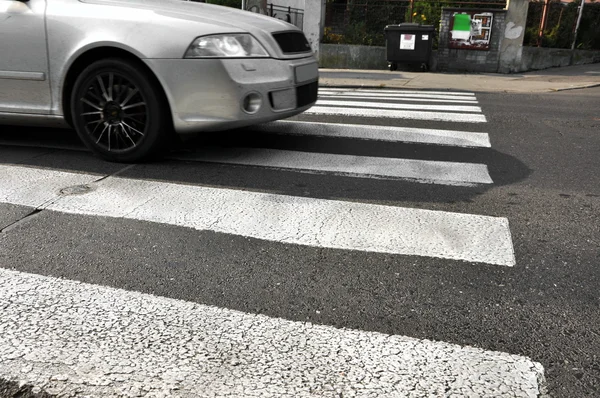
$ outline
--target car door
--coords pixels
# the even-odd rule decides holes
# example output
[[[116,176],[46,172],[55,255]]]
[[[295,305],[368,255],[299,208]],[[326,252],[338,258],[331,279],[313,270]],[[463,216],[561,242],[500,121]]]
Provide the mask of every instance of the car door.
[[[49,113],[51,105],[50,85],[48,79],[48,64],[45,23],[45,16],[46,0],[31,0],[27,1],[5,0],[0,0],[0,112],[28,113],[45,114]]]

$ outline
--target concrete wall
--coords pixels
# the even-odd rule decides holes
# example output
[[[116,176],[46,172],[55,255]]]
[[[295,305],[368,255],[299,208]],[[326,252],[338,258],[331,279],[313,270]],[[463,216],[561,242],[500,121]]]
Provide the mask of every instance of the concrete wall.
[[[348,45],[320,44],[319,65],[324,68],[347,69],[377,69],[381,70],[388,69],[386,58],[386,47]],[[524,71],[544,69],[563,66],[596,63],[600,63],[600,51],[575,50],[572,54],[572,50],[530,47],[523,47],[520,70]],[[439,52],[433,51],[430,67],[432,71],[441,71],[437,66],[440,59]],[[477,66],[473,66],[469,71],[476,72]],[[472,58],[465,55],[462,59]],[[477,58],[473,58],[473,62],[478,62]],[[472,51],[476,54],[480,51]]]
[[[593,51],[577,50],[573,51],[564,49],[540,48],[536,47],[523,47],[522,56],[522,60],[520,70],[524,71],[531,70],[545,69],[553,67],[559,67],[573,65],[595,63],[600,62],[600,51]]]
[[[510,73],[523,71],[522,60],[522,52],[529,4],[529,0],[508,0],[505,24],[503,34],[503,39],[501,45],[498,72],[503,73]]]
[[[352,69],[387,69],[388,64],[386,58],[386,47],[351,45],[327,44],[320,44],[319,63],[320,67],[327,68]]]
[[[386,47],[328,44],[321,44],[319,55],[320,67],[338,69],[366,69],[383,70],[388,69],[386,57]],[[575,50],[572,54],[572,50],[530,47],[523,47],[520,70],[522,71],[535,70],[572,65],[595,63],[600,63],[600,51],[593,51]],[[430,65],[432,71],[440,71],[437,65],[440,59],[439,52],[434,51]],[[460,62],[471,57],[465,53]],[[473,66],[470,71],[475,72],[478,66]],[[476,55],[481,51],[470,51]],[[473,62],[478,62],[477,58],[473,58]]]
[[[303,30],[314,52],[318,56],[320,42],[322,38],[324,27],[325,14],[326,0],[305,0]],[[282,0],[283,4],[286,0]]]
[[[505,23],[506,10],[493,9],[476,9],[477,11],[485,12],[489,12],[493,14],[493,22],[489,50],[455,49],[449,48],[450,24],[452,18],[455,12],[471,11],[475,9],[453,8],[443,8],[440,24],[440,28],[436,70],[441,71],[466,72],[484,72],[493,73],[498,71],[498,67]]]

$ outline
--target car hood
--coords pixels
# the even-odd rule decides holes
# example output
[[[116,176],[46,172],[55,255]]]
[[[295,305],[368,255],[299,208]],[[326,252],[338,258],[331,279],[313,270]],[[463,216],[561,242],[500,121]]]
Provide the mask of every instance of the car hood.
[[[102,4],[148,10],[171,18],[175,18],[190,21],[197,21],[206,24],[210,24],[225,28],[233,32],[242,30],[252,33],[259,31],[273,32],[299,29],[292,25],[280,20],[259,14],[227,7],[195,2],[180,0],[80,0],[85,3]]]

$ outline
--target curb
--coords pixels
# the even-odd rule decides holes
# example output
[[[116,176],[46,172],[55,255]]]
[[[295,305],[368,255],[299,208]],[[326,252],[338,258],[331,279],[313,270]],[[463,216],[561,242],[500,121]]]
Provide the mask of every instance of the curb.
[[[445,91],[449,92],[464,91],[476,91],[474,90],[455,89],[449,88],[423,88],[415,87],[393,86],[389,86],[384,84],[380,85],[372,85],[366,84],[362,85],[326,84],[319,84],[319,88],[336,88],[359,89],[363,88],[372,89],[379,89],[383,90],[388,89],[410,90],[431,91]]]
[[[578,86],[563,88],[556,89],[552,89],[550,90],[556,92],[565,91],[574,90],[590,88],[596,87],[600,87],[600,83],[594,83],[590,84]]]
[[[403,86],[390,86],[383,84],[378,85],[370,84],[364,84],[360,85],[356,84],[319,84],[319,88],[336,88],[359,89],[377,89],[381,90],[392,89],[430,91],[446,91],[450,92],[463,91],[470,91],[482,93],[501,93],[524,94],[533,94],[557,92],[590,88],[600,87],[600,83],[593,83],[589,84],[560,88],[549,88],[539,91],[514,91],[505,89],[501,90],[491,90],[469,89],[463,89],[441,88],[443,87],[435,88],[407,87]]]

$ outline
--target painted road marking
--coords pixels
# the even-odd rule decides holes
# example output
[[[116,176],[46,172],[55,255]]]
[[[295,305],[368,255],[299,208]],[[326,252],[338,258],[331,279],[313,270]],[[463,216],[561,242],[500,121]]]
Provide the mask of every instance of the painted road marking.
[[[487,165],[481,164],[379,157],[345,155],[258,148],[221,148],[207,147],[202,152],[190,153],[184,153],[171,158],[179,160],[193,160],[198,161],[249,166],[256,166],[321,174],[325,173],[330,174],[364,178],[387,179],[406,179],[418,182],[460,186],[471,186],[477,184],[489,184],[494,183],[488,172]]]
[[[364,97],[377,99],[381,99],[383,98],[392,100],[393,99],[412,100],[416,101],[418,100],[429,101],[450,102],[454,102],[477,103],[478,101],[475,97],[467,96],[457,96],[443,95],[435,94],[437,95],[423,94],[399,94],[377,93],[351,92],[333,92],[319,91],[319,97],[328,96],[338,98],[342,98],[346,97],[350,98],[359,97]]]
[[[417,120],[444,121],[452,122],[475,123],[484,123],[488,121],[483,114],[434,112],[413,111],[405,110],[366,109],[347,107],[314,106],[303,113],[305,114],[343,116],[382,118],[391,118]]]
[[[404,396],[408,391],[413,396],[537,397],[543,388],[544,372],[542,365],[525,357],[452,344],[379,333],[344,329],[245,313],[161,297],[55,278],[0,269],[0,315],[0,377],[43,388],[48,393],[61,393],[67,396],[148,396],[275,397]]]
[[[449,105],[430,105],[398,103],[374,102],[356,101],[318,100],[315,106],[334,106],[363,108],[386,109],[411,109],[425,111],[441,111],[464,112],[482,112],[481,108],[477,106]]]
[[[420,143],[464,147],[482,147],[487,148],[491,147],[489,136],[485,133],[447,130],[401,127],[327,123],[292,121],[285,120],[252,127],[252,130],[273,134],[343,138],[392,142]]]
[[[60,197],[60,190],[66,187],[87,184],[91,183],[103,177],[102,175],[85,174],[64,172],[60,171],[28,167],[7,165],[0,165],[0,202],[17,204],[32,207],[43,207]]]
[[[31,173],[31,168],[0,165],[0,176],[14,175],[19,177],[20,185],[13,189],[5,201],[12,204],[33,206],[65,213],[112,217],[154,222],[237,235],[277,242],[327,248],[433,257],[508,266],[516,264],[508,220],[504,218],[341,201],[290,196],[112,177],[88,184],[91,189],[88,193],[77,195],[61,195],[59,181],[96,181],[96,176],[37,169],[34,178],[27,180]],[[35,206],[30,196],[33,189],[40,191],[39,203]],[[5,179],[0,178],[0,193],[6,189]]]
[[[378,93],[401,94],[411,94],[440,95],[467,96],[475,96],[475,93],[469,92],[461,92],[439,91],[417,90],[407,90],[385,89],[360,89],[340,88],[336,88],[324,87],[319,89],[319,93],[324,92],[348,92],[371,93]]]
[[[343,94],[337,95],[321,95],[320,93],[319,98],[324,99],[351,99],[372,100],[370,99],[379,100],[388,100],[418,102],[434,102],[453,103],[457,103],[476,104],[479,102],[475,100],[458,100],[440,99],[426,98],[404,97],[378,96],[372,95],[368,96],[364,95],[347,95]]]

